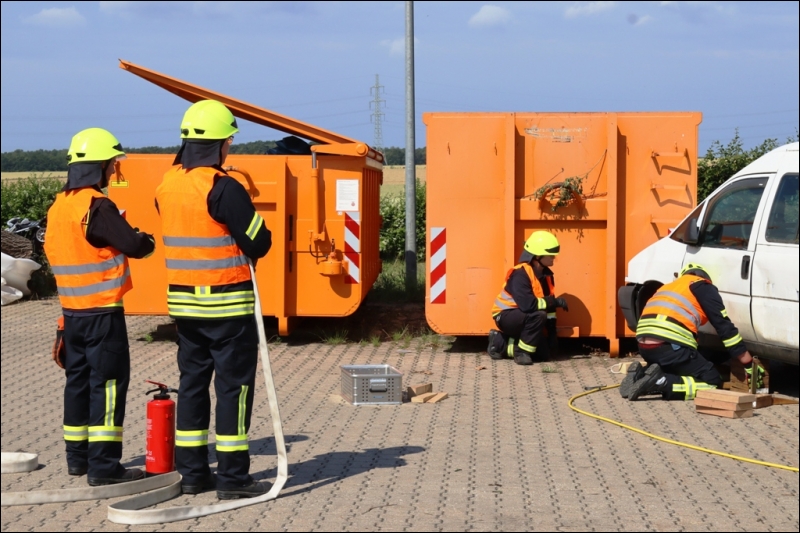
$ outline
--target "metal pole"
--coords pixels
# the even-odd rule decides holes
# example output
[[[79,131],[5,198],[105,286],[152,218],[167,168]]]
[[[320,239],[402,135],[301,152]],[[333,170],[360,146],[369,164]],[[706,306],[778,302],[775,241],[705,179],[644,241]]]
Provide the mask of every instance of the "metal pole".
[[[406,132],[405,155],[405,194],[406,204],[405,213],[406,217],[405,268],[406,292],[409,297],[416,286],[417,270],[416,231],[416,208],[415,143],[414,64],[414,53],[413,0],[405,1],[406,27],[405,43],[406,47]]]

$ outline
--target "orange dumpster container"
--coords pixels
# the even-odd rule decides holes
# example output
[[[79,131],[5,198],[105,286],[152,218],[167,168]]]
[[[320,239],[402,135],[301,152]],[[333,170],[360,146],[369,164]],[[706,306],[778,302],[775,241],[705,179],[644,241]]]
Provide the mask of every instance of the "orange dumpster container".
[[[427,228],[426,317],[431,327],[439,333],[454,335],[486,335],[495,326],[490,311],[508,270],[517,263],[524,241],[533,231],[548,230],[558,237],[562,248],[554,267],[558,295],[564,293],[569,305],[569,312],[558,309],[558,335],[565,337],[606,337],[612,355],[618,355],[620,338],[631,335],[617,306],[617,290],[624,282],[626,264],[636,253],[665,235],[696,205],[698,127],[702,119],[700,112],[660,112],[656,113],[425,113],[422,118],[427,128]],[[582,196],[557,186],[571,178],[581,180]],[[555,194],[536,199],[542,188]],[[566,201],[556,201],[563,191]]]
[[[277,316],[280,334],[288,334],[296,317],[347,316],[357,309],[381,271],[379,252],[379,203],[383,156],[365,144],[123,61],[120,66],[192,102],[204,99],[215,99],[225,103],[237,117],[316,141],[311,155],[229,155],[225,163],[230,175],[240,181],[249,192],[256,208],[272,233],[272,250],[257,263],[256,276],[260,291],[263,316]],[[167,285],[159,216],[154,205],[155,190],[174,159],[174,155],[129,154],[128,158],[119,163],[117,174],[110,183],[109,196],[126,215],[129,222],[143,231],[153,232],[157,243],[155,254],[146,260],[132,261],[130,267],[135,286],[125,297],[125,309],[128,314],[167,314],[166,297]]]

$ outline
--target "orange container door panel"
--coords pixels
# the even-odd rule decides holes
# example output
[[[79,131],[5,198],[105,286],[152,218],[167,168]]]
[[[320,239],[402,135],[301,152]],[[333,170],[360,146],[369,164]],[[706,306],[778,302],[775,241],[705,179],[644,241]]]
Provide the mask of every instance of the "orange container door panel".
[[[525,239],[535,230],[549,230],[558,236],[562,248],[554,267],[558,294],[567,294],[571,312],[558,311],[559,336],[603,336],[609,339],[614,352],[619,338],[629,333],[617,308],[616,289],[623,283],[627,262],[642,249],[662,237],[696,205],[697,130],[702,114],[694,112],[662,113],[424,113],[428,141],[427,220],[428,256],[426,315],[431,326],[440,333],[483,335],[494,325],[490,315],[491,303],[501,288],[507,270],[517,262]],[[580,183],[583,193],[567,195],[567,206],[556,206],[561,184],[569,178]],[[535,198],[551,188],[555,198]]]

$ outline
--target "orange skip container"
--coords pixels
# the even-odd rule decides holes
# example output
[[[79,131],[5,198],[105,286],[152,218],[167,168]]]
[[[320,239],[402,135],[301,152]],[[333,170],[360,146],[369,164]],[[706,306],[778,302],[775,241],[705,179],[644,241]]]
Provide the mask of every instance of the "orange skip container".
[[[666,234],[696,205],[698,128],[703,116],[698,112],[627,112],[623,113],[425,113],[422,118],[427,127],[427,230],[426,317],[431,327],[439,333],[453,335],[486,335],[495,326],[490,311],[508,270],[516,264],[526,238],[535,230],[552,231],[562,246],[554,266],[557,292],[568,300],[569,312],[558,309],[558,334],[562,337],[607,337],[612,357],[619,353],[619,339],[631,334],[617,305],[617,289],[624,284],[626,263],[637,253]],[[549,189],[558,196],[561,182],[581,178],[582,196],[565,191],[565,207],[556,207],[557,200],[536,199],[538,190]]]

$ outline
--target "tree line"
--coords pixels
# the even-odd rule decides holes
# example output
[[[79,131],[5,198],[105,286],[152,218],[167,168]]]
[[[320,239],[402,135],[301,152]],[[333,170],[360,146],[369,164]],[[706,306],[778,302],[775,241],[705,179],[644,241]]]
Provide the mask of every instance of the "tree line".
[[[18,150],[0,153],[0,172],[28,172],[67,171],[67,149],[55,150]],[[247,154],[251,155],[266,154],[277,145],[277,141],[252,141],[254,142],[236,143],[231,145],[230,154]],[[405,148],[389,147],[384,149],[385,165],[405,165]],[[177,153],[179,145],[165,147],[149,146],[137,148],[124,148],[126,153],[169,154]],[[426,164],[426,147],[415,149],[415,164]]]

